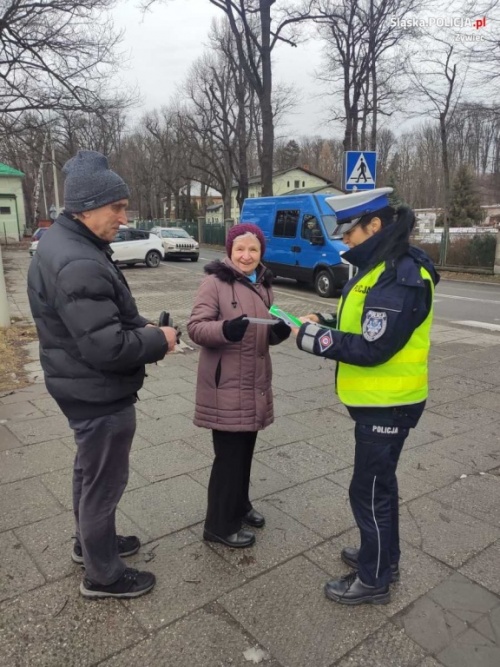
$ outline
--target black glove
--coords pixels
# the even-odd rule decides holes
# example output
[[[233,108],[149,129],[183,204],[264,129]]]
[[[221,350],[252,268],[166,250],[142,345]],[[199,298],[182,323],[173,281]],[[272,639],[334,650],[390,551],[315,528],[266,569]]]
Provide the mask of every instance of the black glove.
[[[182,332],[178,326],[174,326],[172,318],[168,312],[164,311],[160,313],[158,325],[160,327],[172,327],[176,329],[177,335],[177,343],[179,343]]]
[[[233,342],[238,342],[242,340],[250,321],[242,319],[247,317],[246,315],[242,315],[238,317],[230,320],[223,321],[223,334],[228,341]]]
[[[281,342],[288,339],[291,333],[291,328],[282,320],[278,320],[273,326],[272,324],[271,330],[273,333],[279,340]]]

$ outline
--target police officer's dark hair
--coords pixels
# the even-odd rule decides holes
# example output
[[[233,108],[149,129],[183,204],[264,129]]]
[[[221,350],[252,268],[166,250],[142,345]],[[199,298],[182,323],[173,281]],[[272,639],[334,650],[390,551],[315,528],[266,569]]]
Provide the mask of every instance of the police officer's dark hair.
[[[409,238],[415,223],[415,215],[412,209],[407,206],[401,206],[396,209],[391,206],[387,206],[376,211],[366,214],[360,219],[359,223],[363,228],[367,226],[374,217],[378,217],[381,221],[383,229],[391,225],[394,225],[393,233],[389,235],[377,250],[376,256],[372,258],[371,264],[377,264],[381,261],[389,259],[395,259],[407,252],[409,245]]]

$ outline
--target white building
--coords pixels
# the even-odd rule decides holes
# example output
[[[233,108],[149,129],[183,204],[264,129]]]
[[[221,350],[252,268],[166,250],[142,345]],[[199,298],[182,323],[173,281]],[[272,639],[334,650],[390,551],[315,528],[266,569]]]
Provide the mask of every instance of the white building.
[[[0,163],[0,238],[2,243],[16,242],[22,239],[26,227],[26,223],[23,188],[22,187],[23,172],[13,168],[3,163]]]
[[[273,192],[274,196],[286,194],[299,194],[314,190],[334,194],[344,194],[343,191],[321,176],[303,167],[295,167],[286,170],[278,171],[273,174]],[[262,193],[261,175],[249,178],[249,187],[248,198],[261,197]],[[236,222],[240,222],[240,213],[236,197],[238,190],[237,186],[233,186],[232,190],[231,205],[231,218]]]

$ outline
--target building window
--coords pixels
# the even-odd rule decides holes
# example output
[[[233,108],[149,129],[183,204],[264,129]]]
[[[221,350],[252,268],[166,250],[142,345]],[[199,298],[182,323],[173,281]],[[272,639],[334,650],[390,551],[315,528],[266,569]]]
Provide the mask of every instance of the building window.
[[[302,181],[302,186],[304,189],[305,185],[305,181]]]
[[[276,237],[295,238],[296,234],[297,226],[300,214],[300,210],[282,210],[277,212],[274,226],[273,235]]]
[[[296,189],[300,188],[300,182],[299,180],[295,180],[294,183],[294,188]]]
[[[290,187],[290,181],[287,181],[287,187]]]
[[[11,213],[11,208],[9,207],[4,206],[0,206],[0,214],[10,215]]]

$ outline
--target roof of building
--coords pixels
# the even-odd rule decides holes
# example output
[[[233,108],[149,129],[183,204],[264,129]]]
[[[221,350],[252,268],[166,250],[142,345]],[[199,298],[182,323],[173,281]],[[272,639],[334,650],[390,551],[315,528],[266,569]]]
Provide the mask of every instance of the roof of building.
[[[199,181],[191,181],[190,194],[191,197],[200,197],[202,185]],[[207,198],[217,198],[222,196],[218,191],[213,188],[208,187],[206,194]],[[187,185],[185,185],[179,189],[179,194],[187,194]]]
[[[6,164],[0,162],[0,176],[18,176],[23,177],[24,173],[14,168],[13,168]]]
[[[283,175],[292,171],[300,170],[307,174],[323,180],[325,184],[329,183],[328,179],[321,175],[312,171],[307,168],[298,165],[282,170],[273,172],[273,178]],[[249,178],[249,184],[261,183],[261,174]]]
[[[326,190],[330,189],[340,193],[344,194],[342,190],[331,183],[326,183],[328,184],[307,188],[300,188],[288,191],[281,196],[287,195],[291,195],[306,194],[310,193],[312,194]]]

